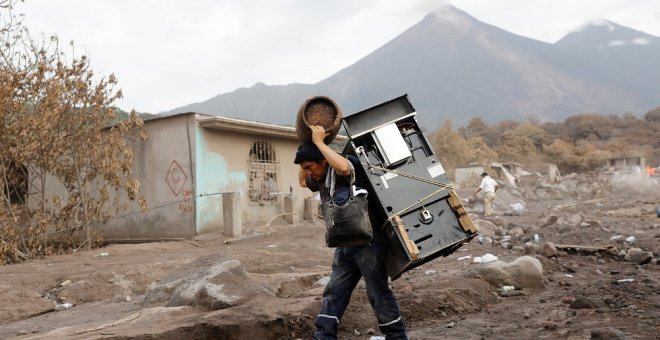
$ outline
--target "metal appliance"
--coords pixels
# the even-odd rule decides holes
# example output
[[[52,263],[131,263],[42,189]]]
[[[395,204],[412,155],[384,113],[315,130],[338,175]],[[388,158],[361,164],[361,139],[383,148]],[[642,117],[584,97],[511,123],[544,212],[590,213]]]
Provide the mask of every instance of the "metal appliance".
[[[409,270],[438,257],[451,254],[465,242],[477,235],[477,230],[457,195],[453,190],[442,165],[416,120],[416,112],[407,96],[403,95],[365,110],[343,117],[343,124],[349,139],[343,153],[358,156],[364,171],[356,171],[362,182],[368,187],[371,218],[374,228],[381,227],[386,229],[389,249],[387,263],[388,275],[394,280]]]

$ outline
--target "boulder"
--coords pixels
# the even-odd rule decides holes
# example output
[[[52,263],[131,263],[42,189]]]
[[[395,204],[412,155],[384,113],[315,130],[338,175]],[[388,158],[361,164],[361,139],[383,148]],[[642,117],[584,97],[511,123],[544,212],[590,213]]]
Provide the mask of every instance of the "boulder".
[[[522,256],[509,263],[500,260],[486,264],[482,264],[474,270],[466,274],[471,277],[479,277],[496,287],[509,286],[513,286],[517,289],[532,288],[539,288],[543,286],[542,273],[542,267],[541,263],[538,259],[528,256]]]
[[[479,234],[492,238],[498,234],[498,231],[501,235],[501,227],[490,221],[481,219],[475,219],[474,222],[479,230]]]
[[[650,263],[653,258],[653,253],[652,253],[648,251],[643,251],[642,249],[638,248],[630,248],[628,251],[626,258],[631,262],[633,262],[641,265],[643,264]]]
[[[541,255],[547,258],[557,257],[558,256],[558,252],[553,242],[544,242],[541,246]]]
[[[151,284],[145,293],[144,304],[147,305],[164,303],[166,307],[187,306],[202,306],[214,310],[227,308],[239,305],[253,297],[257,292],[252,282],[238,260],[211,256],[198,259],[175,270],[166,277]]]

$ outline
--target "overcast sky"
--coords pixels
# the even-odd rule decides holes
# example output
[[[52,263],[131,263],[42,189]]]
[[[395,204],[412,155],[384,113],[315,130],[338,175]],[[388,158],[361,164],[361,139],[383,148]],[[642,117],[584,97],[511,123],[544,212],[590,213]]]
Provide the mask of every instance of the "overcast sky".
[[[116,74],[125,97],[116,104],[122,109],[156,113],[187,104],[206,100],[216,95],[261,82],[268,84],[315,83],[350,65],[389,41],[423,18],[427,13],[448,2],[436,0],[177,0],[27,0],[15,6],[15,12],[26,14],[25,21],[32,33],[56,34],[64,42],[75,41],[76,53],[82,51],[90,56],[93,69],[100,75]],[[480,20],[517,34],[551,43],[584,24],[597,19],[605,19],[660,37],[660,0],[451,0],[451,4]]]

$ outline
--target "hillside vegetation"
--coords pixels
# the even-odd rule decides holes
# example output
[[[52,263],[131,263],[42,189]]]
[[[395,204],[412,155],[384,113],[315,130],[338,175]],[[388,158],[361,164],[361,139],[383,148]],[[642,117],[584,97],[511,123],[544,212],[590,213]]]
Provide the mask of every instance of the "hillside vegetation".
[[[541,123],[531,119],[525,122],[519,122],[508,120],[490,125],[480,118],[472,118],[467,125],[455,130],[451,121],[445,121],[430,137],[431,142],[448,172],[452,175],[456,166],[473,162],[486,164],[493,161],[500,162],[518,162],[530,169],[541,171],[546,168],[545,163],[554,163],[564,173],[592,171],[602,167],[607,158],[623,156],[645,156],[647,165],[656,166],[660,165],[660,107],[647,112],[642,119],[632,114],[606,116],[595,114],[584,114],[572,116],[560,123]]]

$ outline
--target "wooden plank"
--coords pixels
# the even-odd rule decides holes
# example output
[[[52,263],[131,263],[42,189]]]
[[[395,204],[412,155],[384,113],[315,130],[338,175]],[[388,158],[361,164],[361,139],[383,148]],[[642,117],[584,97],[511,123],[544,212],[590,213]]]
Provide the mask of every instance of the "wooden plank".
[[[611,245],[594,245],[590,246],[584,245],[556,245],[554,246],[558,249],[574,249],[579,250],[577,249],[592,250],[607,250],[615,246]]]
[[[405,246],[412,260],[414,261],[419,259],[419,250],[415,243],[409,238],[408,234],[405,229],[405,227],[399,215],[396,215],[392,218],[396,225],[396,227],[403,240]]]
[[[448,199],[448,202],[451,208],[458,214],[459,218],[459,222],[462,228],[466,231],[473,233],[477,233],[478,231],[477,227],[474,224],[461,202],[456,192],[452,190]]]

